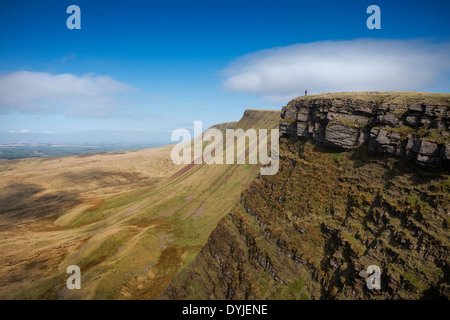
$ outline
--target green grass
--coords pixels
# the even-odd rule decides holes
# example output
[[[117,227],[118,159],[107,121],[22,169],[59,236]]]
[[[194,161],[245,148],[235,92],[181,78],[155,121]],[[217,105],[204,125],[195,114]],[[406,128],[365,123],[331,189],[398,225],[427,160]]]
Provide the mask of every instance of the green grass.
[[[308,292],[305,288],[305,284],[303,279],[299,279],[288,285],[279,286],[275,292],[273,292],[269,299],[278,300],[311,300]]]
[[[282,119],[281,118],[279,122],[281,123],[279,124],[286,123],[295,123],[296,121],[297,120],[293,117],[286,117]]]
[[[365,126],[361,124],[356,121],[343,117],[337,117],[331,121],[330,120],[330,124],[340,124],[348,127],[361,128]]]
[[[348,153],[346,152],[337,152],[332,154],[331,154],[329,158],[335,161],[336,161],[340,158],[344,156],[346,156],[344,155]]]
[[[385,103],[401,105],[416,103],[424,103],[450,106],[450,93],[436,93],[414,92],[388,91],[378,91],[374,92],[343,92],[327,93],[297,97],[292,100],[307,101],[318,99],[356,99],[364,101],[373,101],[380,104]]]
[[[109,217],[118,212],[118,208],[120,208],[132,203],[134,203],[145,196],[149,191],[152,187],[143,187],[135,190],[129,191],[106,199],[102,202],[97,202],[100,204],[94,204],[93,208],[88,208],[84,210],[68,223],[63,225],[67,227],[72,227],[89,224],[101,221]]]
[[[442,143],[450,142],[450,135],[444,136],[439,133],[441,132],[435,129],[429,129],[422,135],[424,136],[424,140],[433,141],[433,142]]]

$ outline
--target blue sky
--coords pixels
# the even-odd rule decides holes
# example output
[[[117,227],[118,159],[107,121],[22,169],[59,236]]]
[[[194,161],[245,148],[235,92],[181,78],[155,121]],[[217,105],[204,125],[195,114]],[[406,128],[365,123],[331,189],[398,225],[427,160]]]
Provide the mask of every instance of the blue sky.
[[[246,108],[265,108],[278,109],[308,88],[309,92],[372,90],[410,90],[450,92],[449,60],[450,2],[446,1],[223,1],[127,1],[41,0],[37,1],[1,0],[0,5],[0,82],[0,100],[0,142],[124,142],[169,143],[172,129],[192,127],[194,120],[202,120],[204,128],[219,122],[238,120]],[[367,7],[376,3],[381,9],[381,30],[370,30],[366,27]],[[68,30],[66,7],[76,3],[81,9],[81,30]]]

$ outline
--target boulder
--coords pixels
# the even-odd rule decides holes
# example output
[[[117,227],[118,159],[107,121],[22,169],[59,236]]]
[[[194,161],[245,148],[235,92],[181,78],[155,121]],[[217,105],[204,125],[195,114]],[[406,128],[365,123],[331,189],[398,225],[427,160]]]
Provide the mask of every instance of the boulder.
[[[420,146],[420,140],[418,136],[410,134],[408,134],[407,139],[406,151],[411,151],[417,153],[419,152]]]
[[[426,155],[420,154],[417,157],[417,161],[421,164],[427,166],[436,166],[440,164],[440,158],[437,156],[430,156]]]
[[[283,107],[281,114],[281,117],[282,119],[290,117],[295,117],[295,110],[292,108],[287,107]]]
[[[400,122],[400,120],[398,117],[391,113],[388,113],[388,114],[380,116],[378,119],[381,124],[384,125],[391,127],[398,127]]]
[[[443,146],[441,151],[441,155],[442,159],[446,160],[450,160],[450,142],[446,142]]]
[[[310,121],[309,120],[309,114],[299,113],[298,113],[296,117],[297,121],[304,122]]]
[[[386,145],[390,144],[391,141],[388,136],[388,131],[384,130],[379,130],[378,135],[376,137],[376,142],[380,145]]]
[[[446,106],[438,106],[426,105],[425,108],[425,115],[429,117],[440,117],[444,115],[446,111]]]
[[[325,135],[325,141],[327,144],[339,147],[346,149],[350,149],[358,144],[358,139],[360,135],[360,128],[350,127],[338,124],[334,124],[326,126]]]
[[[408,111],[416,112],[418,112],[422,113],[423,111],[423,106],[420,104],[411,104],[410,106],[409,104]]]
[[[307,132],[307,125],[304,123],[297,123],[297,136],[301,137],[306,136]]]
[[[405,120],[405,123],[410,126],[416,126],[417,122],[417,117],[413,116],[407,116]]]
[[[318,143],[323,143],[324,141],[325,131],[326,127],[323,124],[319,123],[315,123],[313,129],[312,135],[314,140]]]
[[[432,122],[432,120],[428,118],[423,117],[421,118],[420,119],[420,125],[425,126],[427,126],[431,124]]]
[[[419,153],[423,155],[434,156],[438,156],[439,154],[439,147],[437,143],[435,142],[425,140],[421,140],[420,146]]]
[[[362,269],[364,270],[361,270],[358,274],[360,277],[365,279],[365,278],[369,277],[369,275],[366,270]]]
[[[286,122],[281,122],[279,126],[279,129],[280,133],[288,135],[295,135],[296,133],[296,123]]]

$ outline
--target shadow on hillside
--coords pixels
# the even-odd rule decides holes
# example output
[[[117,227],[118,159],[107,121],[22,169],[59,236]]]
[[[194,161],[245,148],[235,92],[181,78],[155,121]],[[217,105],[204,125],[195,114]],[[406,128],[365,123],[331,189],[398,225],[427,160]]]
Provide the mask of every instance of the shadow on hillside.
[[[407,175],[409,180],[413,186],[418,186],[429,182],[433,180],[439,180],[444,179],[444,174],[450,174],[442,168],[425,168],[421,167],[417,164],[410,160],[404,159],[392,158],[396,160],[391,163],[388,171],[382,176],[387,180],[400,176]]]
[[[71,205],[75,205],[81,202],[79,198],[79,193],[66,191],[57,192],[42,194],[45,190],[42,186],[35,184],[13,184],[2,189],[0,193],[0,216],[13,222],[25,219],[36,219],[48,218],[52,216],[56,216],[62,213],[64,209]]]
[[[339,148],[318,145],[314,145],[313,150],[314,152],[335,154],[342,153],[348,153],[349,155],[348,159],[352,160],[354,169],[364,169],[364,167],[376,165],[383,167],[384,170],[382,177],[387,181],[400,176],[408,176],[408,179],[413,186],[419,186],[428,183],[433,180],[440,180],[444,179],[444,175],[450,174],[450,171],[444,168],[423,168],[412,160],[404,158],[384,155],[377,153],[369,152],[366,144],[364,144],[353,150],[349,151]]]
[[[68,181],[68,183],[83,184],[94,182],[99,184],[100,186],[119,185],[140,182],[155,180],[146,177],[140,173],[136,172],[114,171],[110,171],[99,169],[91,169],[77,172],[65,172],[58,175]]]
[[[76,155],[77,158],[85,158],[94,156],[105,155],[115,155],[126,154],[126,152],[120,151],[113,151],[107,152],[108,151],[104,152],[97,152],[82,154]]]
[[[444,179],[443,174],[450,174],[448,171],[443,168],[423,168],[412,160],[400,157],[391,156],[374,153],[368,151],[367,148],[360,148],[349,152],[351,152],[349,159],[353,161],[355,168],[364,168],[364,167],[375,163],[383,167],[385,171],[382,177],[387,181],[400,176],[408,176],[408,181],[414,186],[418,186],[429,182],[432,180],[437,180]]]

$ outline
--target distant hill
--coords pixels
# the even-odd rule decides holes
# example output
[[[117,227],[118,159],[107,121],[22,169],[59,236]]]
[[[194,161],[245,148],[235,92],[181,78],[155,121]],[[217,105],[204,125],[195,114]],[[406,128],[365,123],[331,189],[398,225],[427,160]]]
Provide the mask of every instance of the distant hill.
[[[68,145],[64,144],[46,144],[24,143],[4,144],[0,144],[0,159],[16,159],[36,157],[57,157],[74,155],[87,154],[106,152],[118,152],[132,150],[137,150],[147,148],[152,148],[161,146],[163,144],[128,144],[100,143],[95,145],[79,144],[72,144]]]

